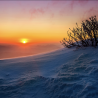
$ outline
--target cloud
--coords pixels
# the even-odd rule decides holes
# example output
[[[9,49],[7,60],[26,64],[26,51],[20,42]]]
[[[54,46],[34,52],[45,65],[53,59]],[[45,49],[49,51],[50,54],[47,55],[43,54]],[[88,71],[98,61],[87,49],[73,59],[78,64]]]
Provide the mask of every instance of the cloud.
[[[96,15],[98,18],[98,10],[94,7],[91,8],[85,11],[82,17],[81,21],[82,21],[89,18],[89,17],[94,16]]]
[[[77,5],[80,5],[81,7],[85,6],[88,2],[88,0],[83,1],[85,0],[81,1],[81,0],[78,1],[74,0],[71,1],[67,1],[65,6],[61,6],[61,9],[59,13],[61,16],[66,15],[67,16],[72,14],[75,7],[77,7]]]
[[[76,1],[72,0],[69,5],[69,6],[71,9],[72,11],[73,9],[73,5],[74,7],[75,2]]]
[[[21,8],[20,13],[16,16],[19,18],[25,17],[29,17],[30,19],[34,19],[40,17],[42,17],[44,15],[45,16],[46,14],[46,18],[48,14],[48,17],[52,19],[53,18],[57,15],[55,15],[56,10],[57,12],[59,8],[60,9],[62,6],[63,4],[64,6],[65,1],[50,1],[46,3],[45,1],[45,3],[46,5],[41,6],[43,5],[39,5],[42,7],[36,8],[36,6],[33,6],[32,8],[31,4],[28,8],[26,6],[22,5],[22,3],[17,4],[22,7]],[[26,3],[25,5],[27,5]]]
[[[89,0],[79,0],[78,3],[82,6],[83,6],[87,4]]]
[[[65,1],[56,1],[52,0],[54,1],[49,1],[47,4],[45,1],[45,5],[38,8],[35,7],[37,6],[33,6],[33,9],[31,5],[27,8],[26,6],[22,5],[21,1],[19,4],[20,7],[21,5],[21,12],[16,16],[21,18],[24,17],[30,17],[28,18],[33,19],[39,17],[43,17],[41,16],[46,15],[47,18],[47,14],[49,18],[53,18],[57,16],[58,18],[57,13],[61,16],[66,16],[64,15],[68,16],[72,14],[74,9],[77,5],[77,4],[81,6],[85,5],[88,1],[88,0],[83,1],[85,0],[80,1],[82,0],[76,1],[77,0]],[[27,5],[26,3],[25,5]]]
[[[39,9],[33,8],[29,10],[31,18],[32,20],[32,18],[36,18],[37,16],[41,14],[42,16],[45,12],[46,11],[42,8],[37,8]]]

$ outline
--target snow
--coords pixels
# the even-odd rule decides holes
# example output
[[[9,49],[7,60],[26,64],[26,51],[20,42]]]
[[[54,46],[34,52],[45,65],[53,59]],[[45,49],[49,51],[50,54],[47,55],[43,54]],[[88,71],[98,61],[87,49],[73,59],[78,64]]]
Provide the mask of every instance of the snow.
[[[88,47],[86,48],[82,48],[78,49],[72,48],[68,49],[64,48],[48,53],[37,55],[24,57],[7,59],[1,59],[0,62],[0,98],[97,98],[98,94],[98,76],[98,47],[94,48],[95,47]]]

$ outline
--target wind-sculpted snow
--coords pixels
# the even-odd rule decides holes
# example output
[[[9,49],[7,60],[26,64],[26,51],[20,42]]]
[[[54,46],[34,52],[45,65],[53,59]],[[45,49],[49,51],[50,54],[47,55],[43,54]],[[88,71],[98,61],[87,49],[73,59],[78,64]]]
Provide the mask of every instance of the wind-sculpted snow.
[[[98,98],[98,50],[97,48],[93,48],[89,47],[88,48],[75,50],[74,48],[68,50],[66,49],[57,50],[57,51],[41,55],[32,56],[19,58],[10,59],[0,60],[0,98]]]

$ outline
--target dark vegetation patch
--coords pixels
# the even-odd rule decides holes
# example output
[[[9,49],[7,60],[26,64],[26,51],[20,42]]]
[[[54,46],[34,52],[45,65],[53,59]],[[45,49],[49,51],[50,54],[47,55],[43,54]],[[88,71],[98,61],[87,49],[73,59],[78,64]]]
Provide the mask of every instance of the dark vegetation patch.
[[[96,47],[98,43],[98,22],[96,16],[93,16],[88,19],[84,21],[82,21],[81,26],[80,28],[76,22],[76,27],[71,30],[69,27],[69,30],[67,32],[68,37],[67,38],[63,38],[63,40],[59,42],[65,47],[70,48],[75,46],[76,47],[86,47],[91,46]]]

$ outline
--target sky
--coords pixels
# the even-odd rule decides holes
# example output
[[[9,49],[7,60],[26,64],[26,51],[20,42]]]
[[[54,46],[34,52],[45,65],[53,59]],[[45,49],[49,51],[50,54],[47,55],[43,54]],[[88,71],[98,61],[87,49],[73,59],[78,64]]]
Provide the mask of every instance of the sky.
[[[17,44],[21,43],[21,40],[24,39],[28,40],[28,44],[48,43],[59,43],[63,38],[67,36],[67,30],[68,32],[69,28],[72,28],[76,26],[76,22],[80,25],[82,21],[83,21],[94,15],[96,15],[98,18],[98,1],[96,0],[95,1],[89,0],[50,0],[44,1],[46,0],[28,1],[22,1],[24,0],[18,1],[19,0],[13,1],[14,0],[10,1],[10,0],[8,1],[0,1],[0,43],[4,43]]]

